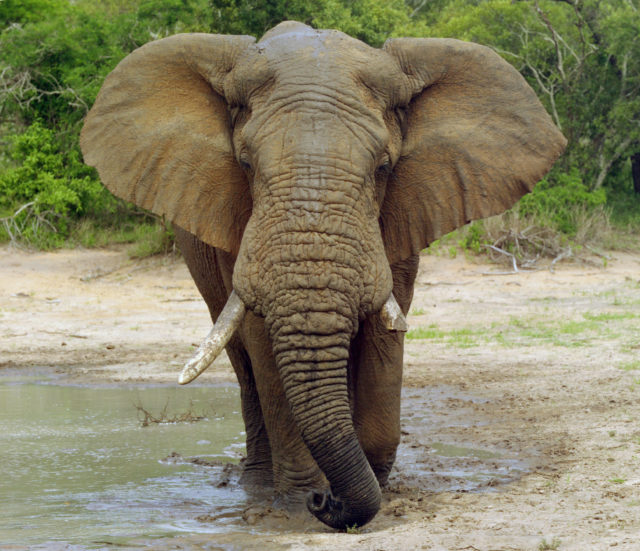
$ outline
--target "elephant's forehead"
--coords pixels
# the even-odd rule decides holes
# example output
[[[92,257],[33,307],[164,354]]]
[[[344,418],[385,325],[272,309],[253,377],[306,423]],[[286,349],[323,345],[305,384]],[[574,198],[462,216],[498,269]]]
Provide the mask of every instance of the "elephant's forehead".
[[[257,44],[258,51],[265,55],[269,65],[277,76],[284,77],[297,74],[312,75],[319,79],[346,78],[370,73],[376,76],[382,69],[391,70],[391,60],[379,50],[372,48],[360,41],[338,31],[319,31],[303,27],[287,33],[277,35]]]
[[[280,25],[268,33],[252,49],[239,66],[236,76],[244,80],[243,86],[248,93],[268,82],[284,85],[324,85],[330,88],[340,89],[346,94],[355,84],[363,84],[387,101],[404,104],[408,87],[405,82],[406,78],[393,58],[384,52],[338,31],[328,30],[315,30],[298,23],[282,30]]]

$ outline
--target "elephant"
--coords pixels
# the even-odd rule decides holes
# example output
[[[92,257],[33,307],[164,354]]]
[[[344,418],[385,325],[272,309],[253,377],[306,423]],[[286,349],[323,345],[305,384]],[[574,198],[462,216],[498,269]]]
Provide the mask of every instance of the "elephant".
[[[542,178],[562,153],[567,142],[520,73],[488,47],[453,39],[393,38],[377,49],[336,30],[317,30],[298,22],[282,22],[261,37],[188,33],[155,40],[132,52],[108,75],[83,125],[80,142],[86,164],[96,167],[102,181],[113,194],[165,218],[176,228],[176,240],[215,326],[179,378],[183,384],[200,374],[224,348],[238,377],[246,435],[246,454],[241,481],[249,486],[265,485],[282,507],[306,506],[317,519],[336,529],[367,524],[377,513],[400,439],[400,407],[405,319],[412,299],[420,251],[441,236],[467,223],[506,211]]]

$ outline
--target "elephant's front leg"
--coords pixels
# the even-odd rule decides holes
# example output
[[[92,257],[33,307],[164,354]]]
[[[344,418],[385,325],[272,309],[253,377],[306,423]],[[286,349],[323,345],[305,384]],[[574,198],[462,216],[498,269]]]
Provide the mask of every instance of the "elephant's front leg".
[[[257,389],[270,445],[273,468],[274,487],[277,495],[277,503],[289,509],[296,509],[303,504],[310,490],[323,489],[329,485],[303,441],[292,415],[273,356],[271,343],[267,336],[263,319],[248,312],[241,330],[242,341],[250,356]]]
[[[242,482],[249,488],[255,485],[268,486],[273,485],[273,473],[270,447],[250,358],[239,337],[235,335],[226,346],[226,350],[237,377],[240,389],[242,412],[246,433],[247,456],[243,468]],[[222,310],[232,289],[231,278],[235,259],[229,254],[205,244],[193,235],[175,226],[176,240],[195,283],[206,303],[214,323]]]
[[[246,440],[246,458],[243,465],[241,483],[249,490],[254,487],[273,487],[273,469],[270,445],[264,422],[257,389],[250,359],[239,338],[234,336],[226,348],[227,353],[237,376],[239,384],[243,419],[245,424]]]
[[[351,357],[350,387],[352,392],[354,422],[360,443],[380,484],[385,485],[395,460],[397,447],[400,441],[400,413],[404,333],[390,332],[384,325],[379,315],[375,314],[367,317],[361,324],[359,332],[352,344]],[[394,283],[393,293],[406,316],[413,296],[413,289],[420,258],[416,255],[391,266]]]

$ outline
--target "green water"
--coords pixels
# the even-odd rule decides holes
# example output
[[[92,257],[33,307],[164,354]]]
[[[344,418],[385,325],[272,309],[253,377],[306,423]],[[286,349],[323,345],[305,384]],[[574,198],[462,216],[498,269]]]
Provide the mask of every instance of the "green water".
[[[236,463],[244,449],[244,436],[237,387],[132,386],[120,387],[70,386],[37,377],[3,377],[0,382],[0,543],[43,547],[64,542],[89,548],[123,544],[130,538],[143,536],[163,538],[184,531],[198,531],[198,515],[216,513],[222,517],[238,518],[247,497],[237,485],[217,489],[215,480],[223,468],[193,465],[183,458],[195,457]],[[158,417],[164,408],[169,417],[190,411],[207,419],[194,423],[152,424],[142,428],[138,404]],[[206,530],[224,530],[224,522],[206,525]]]

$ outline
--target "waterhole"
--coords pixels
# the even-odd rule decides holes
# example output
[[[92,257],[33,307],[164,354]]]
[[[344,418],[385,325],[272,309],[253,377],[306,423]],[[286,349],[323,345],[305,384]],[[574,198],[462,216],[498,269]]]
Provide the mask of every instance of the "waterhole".
[[[186,534],[238,534],[239,540],[261,530],[260,525],[246,522],[248,497],[237,483],[238,464],[244,452],[244,428],[240,414],[239,393],[237,386],[119,385],[70,385],[46,371],[24,375],[4,371],[0,380],[0,544],[35,548],[101,549],[152,541],[157,549],[168,549]],[[471,443],[437,440],[445,428],[471,422],[465,403],[471,408],[475,398],[457,393],[453,388],[405,390],[403,398],[403,438],[391,480],[435,491],[478,491],[516,478],[528,469],[527,460],[498,450],[476,447]],[[452,416],[451,400],[458,402]]]
[[[237,485],[218,489],[212,482],[212,469],[222,473],[224,462],[238,462],[244,451],[244,435],[237,388],[233,386],[219,387],[137,386],[73,386],[58,384],[55,379],[38,377],[2,377],[0,385],[0,491],[3,513],[0,517],[0,542],[26,545],[63,542],[88,546],[121,545],[133,536],[142,534],[152,538],[166,538],[183,531],[198,530],[197,517],[214,509],[241,517],[245,494]],[[204,418],[196,422],[170,422],[181,417]],[[144,410],[162,422],[145,421]],[[196,456],[200,465],[189,461]]]

